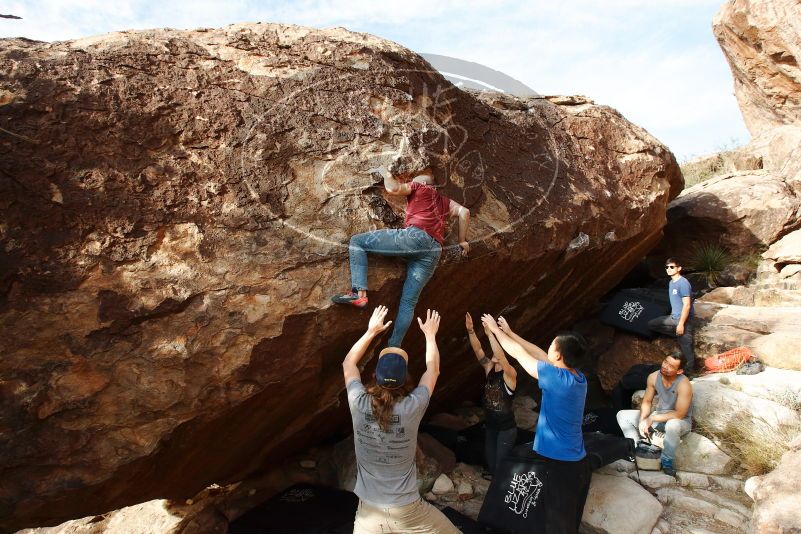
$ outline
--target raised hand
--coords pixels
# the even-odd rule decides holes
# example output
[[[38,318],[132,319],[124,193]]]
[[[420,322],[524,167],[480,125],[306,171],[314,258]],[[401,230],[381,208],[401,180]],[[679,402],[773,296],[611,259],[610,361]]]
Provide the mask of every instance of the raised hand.
[[[368,332],[374,334],[378,334],[386,330],[392,323],[392,321],[388,321],[385,325],[384,320],[388,312],[388,307],[381,305],[376,307],[373,312],[368,324]]]
[[[440,323],[440,315],[436,310],[432,310],[428,309],[426,315],[426,319],[424,323],[418,316],[418,323],[421,329],[426,336],[435,336],[438,330]]]
[[[505,332],[503,333],[511,334],[512,330],[507,321],[502,315],[498,319],[498,325],[501,331]]]
[[[492,332],[495,332],[500,330],[498,325],[495,319],[489,314],[484,314],[482,317],[482,322],[484,326]]]
[[[469,312],[467,312],[465,316],[465,323],[466,329],[471,332],[474,328],[473,321],[471,316]]]

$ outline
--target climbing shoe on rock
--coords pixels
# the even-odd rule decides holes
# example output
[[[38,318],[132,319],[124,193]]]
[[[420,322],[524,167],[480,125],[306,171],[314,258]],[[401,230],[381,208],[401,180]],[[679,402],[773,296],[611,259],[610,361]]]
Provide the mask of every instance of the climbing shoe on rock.
[[[339,304],[344,304],[353,306],[359,308],[365,308],[368,304],[368,297],[359,297],[357,292],[350,292],[342,294],[336,295],[331,298],[332,302]]]

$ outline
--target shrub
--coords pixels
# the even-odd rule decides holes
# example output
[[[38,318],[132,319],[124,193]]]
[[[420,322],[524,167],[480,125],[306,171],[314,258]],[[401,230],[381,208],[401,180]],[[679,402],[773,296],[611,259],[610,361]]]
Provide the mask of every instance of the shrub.
[[[743,419],[739,418],[729,423],[725,438],[732,449],[738,451],[741,465],[752,475],[761,475],[772,471],[778,464],[783,454],[789,450],[789,443],[801,430],[796,427],[783,426],[775,427],[762,419],[756,419],[744,424]]]
[[[773,470],[778,464],[783,454],[790,449],[789,444],[801,431],[800,427],[784,425],[775,426],[760,418],[753,418],[744,414],[738,414],[727,425],[723,432],[718,432],[699,426],[696,430],[710,438],[722,449],[735,458],[750,475],[763,475]]]
[[[685,181],[685,188],[691,187],[707,180],[725,171],[725,165],[721,155],[716,156],[705,159],[701,161],[696,161],[686,162],[680,165],[680,168]]]
[[[699,245],[691,252],[689,260],[689,269],[706,277],[707,284],[711,287],[716,287],[719,275],[730,265],[732,259],[725,247],[717,244],[708,243]]]

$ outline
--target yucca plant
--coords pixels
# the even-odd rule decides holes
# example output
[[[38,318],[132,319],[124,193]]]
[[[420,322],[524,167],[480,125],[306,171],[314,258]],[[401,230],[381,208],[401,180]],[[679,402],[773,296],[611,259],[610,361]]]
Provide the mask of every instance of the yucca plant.
[[[710,287],[715,287],[719,276],[729,265],[732,260],[731,256],[727,249],[719,244],[710,243],[706,243],[697,246],[690,255],[689,266],[691,270],[703,275],[706,279],[707,283]]]

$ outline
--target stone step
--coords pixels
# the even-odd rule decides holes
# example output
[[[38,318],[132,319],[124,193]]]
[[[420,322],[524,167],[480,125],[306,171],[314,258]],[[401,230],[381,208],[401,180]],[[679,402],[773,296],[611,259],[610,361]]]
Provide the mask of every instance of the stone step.
[[[758,289],[754,294],[754,305],[760,307],[801,306],[801,286],[797,289],[770,288]]]

